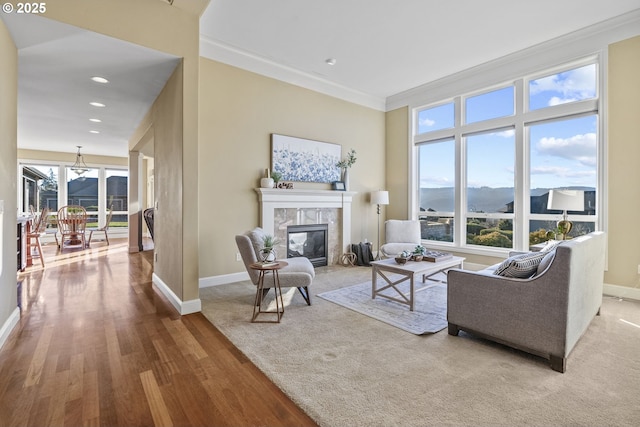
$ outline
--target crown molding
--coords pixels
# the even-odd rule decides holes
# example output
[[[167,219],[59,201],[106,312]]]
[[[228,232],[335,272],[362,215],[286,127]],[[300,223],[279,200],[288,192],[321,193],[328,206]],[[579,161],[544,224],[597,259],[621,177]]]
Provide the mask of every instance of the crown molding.
[[[380,111],[385,111],[385,98],[374,96],[339,85],[330,81],[276,62],[252,53],[248,52],[211,38],[200,36],[200,56],[278,80],[353,103]]]
[[[531,47],[493,60],[391,96],[387,98],[385,111],[390,111],[407,106],[413,107],[439,101],[460,94],[501,83],[513,78],[518,78],[537,70],[543,70],[563,62],[570,62],[599,53],[610,44],[636,36],[640,34],[640,9],[634,11],[535,45]]]

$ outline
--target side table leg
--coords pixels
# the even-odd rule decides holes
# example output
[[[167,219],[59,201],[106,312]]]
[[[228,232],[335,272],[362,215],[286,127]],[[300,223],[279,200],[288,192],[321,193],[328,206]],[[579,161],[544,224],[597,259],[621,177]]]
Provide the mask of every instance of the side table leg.
[[[255,322],[257,317],[261,310],[263,296],[264,282],[264,271],[261,270],[259,273],[259,277],[254,304],[253,311],[252,322]]]

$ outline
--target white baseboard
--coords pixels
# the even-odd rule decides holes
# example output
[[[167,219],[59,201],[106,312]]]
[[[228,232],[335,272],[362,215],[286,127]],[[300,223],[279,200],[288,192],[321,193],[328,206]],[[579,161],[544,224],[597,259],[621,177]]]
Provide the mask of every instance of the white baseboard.
[[[183,315],[195,313],[201,311],[201,301],[199,298],[194,300],[184,301],[180,300],[170,288],[154,273],[152,275],[152,282],[156,287],[169,301],[180,314]]]
[[[1,350],[10,334],[14,328],[18,324],[20,317],[20,310],[17,306],[7,320],[0,329],[0,348]]]
[[[214,276],[207,277],[199,279],[199,288],[203,288],[221,285],[231,283],[248,280],[250,280],[249,276],[247,272],[242,272],[240,273],[236,273]]]
[[[640,288],[635,288],[623,286],[607,284],[605,282],[603,293],[606,295],[622,298],[629,299],[640,300]]]

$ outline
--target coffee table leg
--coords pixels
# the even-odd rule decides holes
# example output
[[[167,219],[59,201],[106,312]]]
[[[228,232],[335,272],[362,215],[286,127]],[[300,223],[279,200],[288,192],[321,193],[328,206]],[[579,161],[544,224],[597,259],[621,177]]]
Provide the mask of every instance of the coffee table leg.
[[[375,265],[373,265],[372,270],[372,299],[375,299],[376,295],[377,285],[377,266]]]
[[[410,295],[409,299],[410,299],[409,303],[410,311],[414,311],[414,293],[415,295],[414,280],[415,276],[413,273],[410,277]]]

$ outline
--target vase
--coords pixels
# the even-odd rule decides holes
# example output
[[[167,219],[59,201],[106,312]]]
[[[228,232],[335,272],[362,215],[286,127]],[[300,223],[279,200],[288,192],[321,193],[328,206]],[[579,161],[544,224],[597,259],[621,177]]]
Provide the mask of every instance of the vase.
[[[273,188],[274,186],[274,182],[273,178],[268,177],[270,178],[264,177],[266,178],[261,178],[260,183],[261,188]]]
[[[349,191],[349,170],[348,168],[344,168],[342,176],[342,181],[344,182],[345,190]]]
[[[274,248],[264,248],[260,250],[259,257],[259,261],[264,263],[268,262],[272,262],[276,260],[276,253]]]

